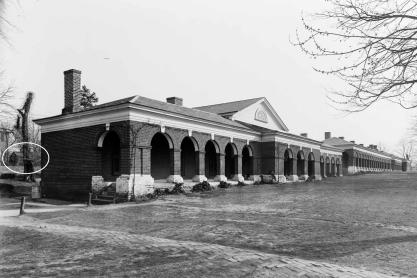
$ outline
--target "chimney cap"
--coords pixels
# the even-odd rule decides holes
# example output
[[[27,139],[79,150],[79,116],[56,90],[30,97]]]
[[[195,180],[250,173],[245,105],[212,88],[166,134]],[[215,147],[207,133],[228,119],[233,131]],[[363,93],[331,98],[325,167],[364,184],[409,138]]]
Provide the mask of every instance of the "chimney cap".
[[[76,69],[70,69],[63,72],[65,74],[72,73],[76,73],[81,74],[81,71]]]
[[[172,97],[168,97],[166,98],[166,102],[169,103],[181,106],[183,105],[183,99],[179,97],[174,96]]]

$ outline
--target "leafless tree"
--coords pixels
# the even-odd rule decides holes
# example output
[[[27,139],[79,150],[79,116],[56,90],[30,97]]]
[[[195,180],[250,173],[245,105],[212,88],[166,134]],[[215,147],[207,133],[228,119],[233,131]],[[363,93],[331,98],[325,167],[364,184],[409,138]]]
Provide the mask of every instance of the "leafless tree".
[[[131,167],[130,172],[135,174],[134,176],[133,174],[132,198],[135,198],[135,187],[136,171],[136,167],[137,161],[136,161],[138,149],[140,146],[138,145],[139,135],[140,132],[144,125],[143,123],[135,122],[130,122],[128,123],[127,123],[130,135],[129,134],[130,140],[130,164],[131,162],[130,169]],[[140,174],[143,174],[143,168],[142,170],[143,165],[141,163],[141,167]],[[138,155],[142,156],[142,150],[139,150],[141,153]]]
[[[399,147],[397,151],[398,155],[405,159],[409,160],[410,165],[413,167],[417,159],[417,141],[415,138],[408,136],[404,136],[400,141]]]
[[[337,76],[346,82],[350,88],[346,91],[336,91],[328,97],[342,110],[350,112],[362,111],[379,100],[387,100],[399,104],[404,108],[409,109],[417,107],[417,91],[415,87],[417,80],[417,2],[413,0],[327,0],[329,7],[323,12],[312,14],[307,17],[302,17],[303,28],[296,31],[296,38],[292,40],[293,44],[298,46],[304,53],[315,59],[319,58],[314,68],[318,72]]]

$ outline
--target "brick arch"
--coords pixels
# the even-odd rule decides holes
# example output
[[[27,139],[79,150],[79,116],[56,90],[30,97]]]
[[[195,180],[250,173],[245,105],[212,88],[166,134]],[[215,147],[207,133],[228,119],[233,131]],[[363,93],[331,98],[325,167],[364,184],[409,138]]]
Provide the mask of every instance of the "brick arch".
[[[205,147],[206,146],[208,142],[212,142],[215,148],[215,150],[217,154],[221,153],[221,149],[217,141],[215,140],[209,139],[209,141],[208,139],[204,145],[204,149]]]
[[[192,132],[192,136],[196,141],[199,147],[199,151],[202,152],[204,152],[206,143],[211,140],[211,138],[210,134],[203,133],[197,132]]]
[[[159,132],[161,131],[161,127],[156,125],[146,124],[148,125],[144,125],[139,131],[137,135],[137,145],[140,146],[151,146],[151,141],[154,135]]]
[[[305,155],[303,150],[301,148],[297,153],[297,158],[298,160],[298,155],[300,155],[300,159],[303,160],[305,160]]]
[[[126,144],[126,143],[123,136],[122,135],[120,130],[116,128],[110,128],[110,130],[106,130],[104,129],[97,132],[94,141],[94,145],[102,149],[104,140],[107,135],[112,132],[115,133],[119,138],[121,146],[122,145]]]
[[[193,144],[194,148],[195,151],[199,151],[200,149],[200,147],[197,140],[192,136],[190,136],[186,135],[188,136],[184,136],[181,140],[179,144],[179,147],[181,147],[182,143],[184,140],[184,139],[189,138]]]
[[[285,153],[288,152],[288,158],[293,159],[294,157],[293,152],[291,148],[286,148],[284,152],[284,157],[285,155]]]
[[[238,139],[234,139],[233,142],[237,148],[237,153],[241,155],[244,147],[247,146],[247,142],[246,140]]]
[[[187,130],[169,127],[166,127],[164,133],[170,136],[172,140],[174,149],[180,149],[183,139],[189,135],[188,131]]]
[[[253,157],[253,149],[251,145],[247,144],[242,147],[242,151],[239,153],[242,153],[245,148],[247,149],[250,157]]]
[[[228,137],[218,136],[214,136],[214,139],[217,143],[220,149],[220,153],[224,154],[224,151],[228,143],[230,143],[230,138]]]
[[[227,143],[223,151],[224,153],[226,149],[229,145],[232,147],[233,154],[234,156],[239,154],[238,150],[236,146],[233,142],[229,142],[228,145]]]

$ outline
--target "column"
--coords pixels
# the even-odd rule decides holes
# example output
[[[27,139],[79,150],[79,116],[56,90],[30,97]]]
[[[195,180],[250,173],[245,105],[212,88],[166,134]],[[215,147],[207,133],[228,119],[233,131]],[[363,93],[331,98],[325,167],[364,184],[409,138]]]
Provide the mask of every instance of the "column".
[[[290,165],[291,167],[292,173],[288,178],[289,181],[298,181],[297,170],[297,160],[298,159],[294,158],[292,160],[292,165]]]
[[[225,155],[224,153],[221,153],[217,154],[218,159],[217,164],[217,174],[214,178],[214,181],[221,182],[226,182],[227,180],[226,176],[225,175]]]
[[[244,178],[242,174],[242,155],[240,154],[236,155],[235,155],[234,159],[235,167],[235,173],[232,178],[232,180],[242,182],[244,181]]]
[[[179,184],[184,182],[182,177],[181,174],[181,150],[179,149],[171,149],[170,152],[171,163],[170,168],[170,175],[167,179],[167,182],[172,183]]]
[[[200,183],[206,181],[207,181],[207,177],[205,175],[205,152],[201,151],[197,151],[195,152],[196,162],[196,174],[192,179],[193,182],[197,182]]]

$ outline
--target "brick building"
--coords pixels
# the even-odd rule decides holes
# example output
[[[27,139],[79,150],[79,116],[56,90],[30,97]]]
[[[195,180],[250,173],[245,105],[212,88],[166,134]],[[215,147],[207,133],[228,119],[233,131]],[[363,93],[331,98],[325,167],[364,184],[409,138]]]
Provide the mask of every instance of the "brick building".
[[[83,110],[80,105],[81,93],[81,72],[73,69],[64,72],[64,85],[65,105],[61,115],[35,120],[41,127],[41,143],[50,153],[50,162],[47,168],[42,171],[43,195],[65,199],[84,198],[93,186],[99,186],[108,181],[116,181],[117,191],[140,195],[151,191],[154,183],[166,182],[171,183],[196,183],[207,180],[213,183],[230,180],[236,181],[268,179],[275,178],[279,182],[305,180],[309,177],[319,180],[324,177],[341,175],[346,167],[342,165],[344,149],[337,145],[308,138],[306,134],[296,135],[291,133],[269,102],[264,97],[193,108],[184,107],[182,99],[177,97],[168,97],[167,103],[139,96],[134,96],[95,106],[89,109]]]
[[[343,173],[346,175],[361,172],[372,172],[395,171],[407,171],[408,166],[408,161],[397,156],[383,151],[378,150],[377,145],[370,145],[366,147],[362,144],[356,144],[355,141],[347,141],[342,137],[331,137],[331,132],[325,132],[325,139],[323,143],[343,149],[343,159],[342,157]]]

